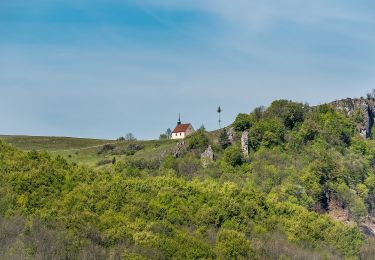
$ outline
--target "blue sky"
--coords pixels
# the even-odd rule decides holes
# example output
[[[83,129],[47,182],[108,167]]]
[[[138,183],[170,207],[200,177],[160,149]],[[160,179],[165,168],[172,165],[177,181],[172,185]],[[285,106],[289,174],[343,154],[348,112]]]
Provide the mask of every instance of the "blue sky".
[[[289,99],[317,104],[347,97],[359,97],[375,87],[375,2],[368,0],[256,0],[122,0],[1,0],[0,5],[0,116],[2,120],[0,134],[50,135],[107,138],[115,138],[130,132],[140,139],[155,139],[168,127],[173,128],[180,111],[183,121],[192,123],[196,128],[203,124],[210,130],[217,128],[216,107],[222,106],[224,123],[229,124],[239,112],[249,112],[259,105],[268,105],[273,99]]]

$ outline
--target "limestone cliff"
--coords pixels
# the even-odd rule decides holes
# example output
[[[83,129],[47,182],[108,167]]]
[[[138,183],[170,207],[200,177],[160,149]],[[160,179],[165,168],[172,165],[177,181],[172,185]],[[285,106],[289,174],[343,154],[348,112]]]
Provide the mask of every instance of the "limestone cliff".
[[[335,101],[331,103],[336,109],[345,113],[349,116],[353,117],[357,124],[357,129],[361,135],[365,138],[369,138],[371,135],[371,129],[374,124],[375,112],[375,99],[367,99],[363,98],[355,99],[348,98],[341,100]]]

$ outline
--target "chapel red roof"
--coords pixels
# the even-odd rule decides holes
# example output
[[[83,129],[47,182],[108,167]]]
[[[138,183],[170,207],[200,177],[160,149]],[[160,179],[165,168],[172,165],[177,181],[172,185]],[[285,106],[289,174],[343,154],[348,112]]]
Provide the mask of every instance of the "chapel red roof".
[[[175,129],[174,129],[172,133],[175,133],[186,132],[187,130],[191,125],[192,124],[179,124],[181,125],[177,125]]]

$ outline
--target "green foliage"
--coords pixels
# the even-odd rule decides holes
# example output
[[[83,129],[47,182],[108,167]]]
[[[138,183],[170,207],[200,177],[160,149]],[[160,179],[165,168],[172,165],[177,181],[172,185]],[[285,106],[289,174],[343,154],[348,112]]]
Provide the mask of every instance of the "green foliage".
[[[234,167],[237,166],[241,165],[244,161],[243,154],[241,150],[238,146],[232,146],[225,150],[224,154],[224,158],[225,162]]]
[[[57,150],[78,149],[102,145],[115,142],[110,140],[86,139],[81,138],[61,137],[56,137],[34,136],[4,136],[0,135],[0,139],[17,147],[17,148],[30,151],[31,150],[42,150],[53,151]]]
[[[207,148],[209,143],[209,140],[205,130],[201,129],[192,134],[187,139],[187,143],[188,149],[200,150],[201,151]]]
[[[334,111],[331,107],[327,106],[322,106],[317,109],[306,115],[306,119],[301,126],[300,134],[305,144],[318,138],[322,139],[330,145],[337,146],[337,145],[346,146],[350,145],[355,132],[355,126],[352,120],[344,115],[338,112]]]
[[[169,128],[168,128],[165,133],[160,134],[159,139],[160,140],[168,140],[172,138],[172,130]]]
[[[135,136],[131,133],[127,133],[125,136],[125,140],[128,141],[136,141],[136,140]]]
[[[247,259],[255,257],[253,251],[250,240],[246,239],[244,234],[234,230],[230,230],[222,229],[218,234],[216,247],[218,252],[219,257],[222,259]]]
[[[273,102],[269,108],[267,109],[265,113],[267,117],[275,117],[280,118],[283,122],[286,128],[290,129],[291,130],[295,127],[302,123],[304,120],[305,112],[306,110],[304,105],[300,103],[296,103],[291,101],[285,100],[278,100]]]
[[[112,160],[108,159],[105,159],[100,161],[95,165],[100,166],[106,165],[112,163]]]
[[[118,138],[117,137],[117,141],[124,142],[122,141],[127,141],[124,139],[126,138],[122,136]]]
[[[168,138],[169,137],[165,134],[160,134],[159,139],[160,140],[167,140]]]
[[[262,106],[255,108],[251,114],[250,115],[251,120],[255,122],[258,121],[263,118],[265,110],[266,109]]]
[[[250,115],[242,113],[240,113],[236,118],[233,124],[235,130],[238,131],[244,131],[248,129],[252,126],[251,118]]]
[[[114,150],[117,147],[113,144],[105,144],[98,152],[98,154],[102,154],[107,153]]]
[[[224,129],[220,131],[219,138],[218,137],[219,144],[222,149],[225,149],[231,145],[226,129]]]
[[[367,214],[367,210],[365,205],[363,199],[357,196],[356,191],[351,189],[346,185],[342,183],[338,185],[336,190],[336,194],[339,200],[343,205],[345,208],[349,208],[350,212],[351,215],[354,220],[359,222],[360,221],[364,220]],[[361,185],[358,187],[362,188],[362,193],[365,188],[367,187]]]
[[[22,152],[0,142],[0,258],[38,258],[91,259],[98,258],[151,259],[338,259],[373,256],[373,240],[366,241],[358,227],[369,213],[375,209],[375,148],[373,140],[365,140],[355,133],[356,120],[336,111],[329,106],[310,108],[302,104],[281,100],[273,103],[270,108],[257,110],[250,115],[243,114],[235,119],[239,131],[250,129],[249,136],[252,151],[245,161],[239,143],[229,146],[225,131],[211,134],[201,129],[185,140],[188,150],[181,158],[173,158],[171,151],[176,144],[171,141],[139,142],[135,141],[103,144],[92,152],[108,163],[107,167],[93,168],[70,163],[61,157],[43,152]],[[350,225],[344,224],[321,212],[329,213],[332,202],[350,213]],[[203,169],[199,155],[211,143],[215,152],[215,161]],[[123,154],[126,149],[138,151],[133,155],[113,156],[119,152]],[[47,241],[50,250],[42,249],[40,241]],[[9,234],[4,241],[2,233]],[[78,157],[73,153],[72,160]]]
[[[319,135],[321,131],[319,124],[314,120],[309,118],[310,119],[305,120],[305,121],[302,125],[300,131],[300,135],[304,143],[305,144],[316,139]]]
[[[233,172],[233,176],[227,174],[226,178],[232,178],[223,183],[215,179],[199,179],[196,174],[200,171],[199,160],[193,156],[181,158],[166,157],[163,162],[144,160],[130,160],[126,162],[116,162],[113,171],[98,170],[72,165],[61,158],[51,158],[48,154],[35,152],[23,153],[0,143],[0,196],[0,215],[12,215],[21,214],[27,217],[37,217],[48,223],[60,223],[73,237],[77,248],[70,252],[76,256],[84,254],[109,255],[116,250],[125,256],[143,258],[154,256],[179,259],[194,258],[250,258],[263,255],[262,251],[254,248],[251,239],[267,232],[279,231],[285,233],[290,241],[297,244],[302,240],[313,248],[325,247],[329,246],[349,256],[357,254],[363,240],[358,231],[343,226],[308,210],[294,202],[278,202],[268,196],[266,192],[258,190],[257,185],[251,180],[236,184],[236,175],[241,176],[241,171],[249,171],[245,166],[225,169]],[[231,145],[225,152],[223,159],[233,166],[243,163],[240,147]],[[279,154],[259,155],[259,158],[269,158],[269,166],[279,162]],[[288,177],[278,178],[275,170],[272,169],[275,180],[268,189],[282,184]],[[92,245],[92,250],[85,249],[85,245]],[[284,166],[286,174],[288,156]],[[181,178],[174,176],[174,172],[178,174]],[[66,249],[60,249],[55,252],[61,252]],[[35,252],[27,252],[30,254],[35,256]],[[338,242],[335,237],[342,237]],[[162,171],[160,177],[157,171]]]
[[[353,114],[353,118],[354,122],[358,124],[363,123],[365,116],[362,109],[356,109]]]
[[[373,124],[371,128],[371,132],[370,137],[373,141],[374,140],[375,134],[375,124]]]
[[[282,122],[279,118],[265,118],[265,119],[258,121],[252,128],[249,134],[250,146],[255,150],[262,146],[269,148],[280,145],[282,145],[284,141],[285,129]]]

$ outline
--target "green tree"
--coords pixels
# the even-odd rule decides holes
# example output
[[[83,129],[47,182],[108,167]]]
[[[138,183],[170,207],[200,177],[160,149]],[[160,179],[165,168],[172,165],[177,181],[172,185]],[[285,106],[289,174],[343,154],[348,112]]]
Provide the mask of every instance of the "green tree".
[[[300,124],[304,121],[304,119],[306,108],[303,104],[290,101],[286,100],[278,100],[273,102],[269,108],[265,111],[266,116],[271,117],[276,117],[280,118],[283,122],[286,128],[291,130],[295,127]]]
[[[127,133],[125,136],[125,140],[128,141],[136,141],[137,140],[132,133]]]
[[[160,134],[159,139],[160,140],[167,140],[168,138],[169,137],[165,134]]]
[[[285,140],[284,141],[285,134],[285,130],[284,126],[282,122],[279,118],[266,118],[261,120],[254,125],[249,133],[250,146],[255,150],[262,146],[262,145],[269,148],[275,146],[283,144]]]
[[[243,154],[240,147],[233,145],[226,149],[224,153],[224,161],[230,165],[234,167],[237,166],[242,165],[242,164],[244,161]]]
[[[253,121],[258,121],[263,118],[265,110],[266,109],[262,106],[255,108],[251,114],[250,115],[250,116]]]
[[[165,133],[168,139],[171,139],[172,137],[172,131],[169,127],[166,131],[166,133]]]
[[[235,130],[238,131],[244,131],[248,129],[252,126],[251,118],[250,115],[242,113],[241,113],[239,114],[238,114],[233,124]]]

